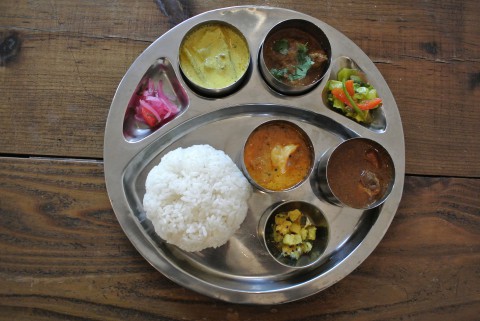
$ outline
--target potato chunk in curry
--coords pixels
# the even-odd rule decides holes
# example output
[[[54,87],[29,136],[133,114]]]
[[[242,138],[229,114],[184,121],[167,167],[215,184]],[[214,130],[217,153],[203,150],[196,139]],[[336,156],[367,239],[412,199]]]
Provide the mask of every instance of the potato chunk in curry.
[[[310,221],[307,216],[306,216],[297,209],[284,213],[276,214],[273,231],[273,239],[276,243],[277,247],[281,252],[284,257],[289,257],[293,259],[299,259],[301,255],[311,252],[312,247],[312,243],[310,242],[316,240],[316,228]]]

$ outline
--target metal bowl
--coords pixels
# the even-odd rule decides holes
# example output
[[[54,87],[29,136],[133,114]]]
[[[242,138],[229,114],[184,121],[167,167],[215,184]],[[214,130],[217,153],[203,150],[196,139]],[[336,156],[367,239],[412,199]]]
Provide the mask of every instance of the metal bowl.
[[[308,179],[312,172],[314,167],[315,158],[315,154],[313,145],[311,140],[307,134],[304,130],[294,123],[289,121],[283,120],[271,120],[261,124],[254,129],[250,134],[244,144],[242,151],[242,169],[245,176],[249,181],[252,185],[261,191],[269,193],[272,192],[283,192],[292,190],[299,186]],[[256,181],[249,172],[245,163],[245,150],[248,143],[252,135],[253,135],[259,130],[265,127],[274,125],[279,124],[290,127],[296,131],[301,137],[307,146],[309,151],[310,163],[310,167],[304,177],[294,185],[287,187],[283,189],[276,190],[270,189],[264,186],[259,182]]]
[[[323,154],[317,166],[317,173],[318,186],[322,195],[324,196],[326,200],[333,204],[366,210],[374,208],[382,204],[387,199],[391,192],[395,181],[395,169],[393,161],[387,150],[377,142],[366,138],[356,137],[342,142],[336,146],[331,148]],[[388,182],[384,182],[384,187],[381,192],[382,193],[380,197],[374,201],[363,206],[355,206],[337,193],[337,195],[332,188],[332,180],[330,168],[332,165],[332,157],[335,162],[335,154],[347,152],[352,150],[352,145],[358,143],[358,142],[365,143],[378,155],[379,159],[380,168],[385,168],[390,174],[390,178]],[[357,159],[365,156],[356,153]],[[350,165],[347,163],[341,163],[345,168]]]
[[[258,229],[260,237],[269,253],[276,262],[287,267],[296,268],[303,268],[311,266],[320,260],[328,244],[329,238],[329,225],[323,213],[315,206],[310,203],[302,201],[287,201],[267,210],[264,215],[260,218]],[[303,254],[297,259],[282,255],[282,251],[278,248],[276,243],[273,238],[275,220],[275,216],[280,213],[285,213],[297,209],[316,227],[316,236],[315,240],[311,242],[313,248],[310,252]]]
[[[180,70],[185,81],[189,87],[199,94],[208,97],[223,97],[232,93],[241,87],[250,72],[251,59],[250,50],[246,38],[237,28],[230,24],[223,21],[214,20],[202,22],[196,25],[187,32],[183,38],[179,48],[179,58],[178,58]],[[229,47],[227,56],[224,52],[217,52],[212,50],[218,42],[220,44],[220,37],[227,37],[225,30],[229,30],[233,34],[237,36],[242,43],[241,46],[245,46],[248,56],[246,62],[241,64],[235,64],[230,60],[232,56],[232,52],[235,48],[230,41],[225,40],[225,45]],[[187,51],[184,47],[189,38],[203,29],[210,27],[218,27],[223,28],[217,38],[211,40],[205,48],[197,48],[196,52]],[[220,86],[210,83],[208,77],[212,80],[213,76],[220,77],[229,64],[236,73],[232,79],[230,79]],[[207,63],[210,64],[209,70],[211,70],[210,75],[206,72],[207,68],[203,69],[199,68]],[[204,61],[195,61],[195,53],[205,59]],[[191,68],[193,72],[186,68],[187,64],[196,65]],[[213,34],[212,28],[205,33]],[[184,50],[185,54],[181,55]]]
[[[259,56],[259,64],[260,70],[265,80],[270,87],[279,92],[286,95],[297,95],[306,93],[316,87],[324,77],[331,63],[332,52],[330,42],[325,33],[315,24],[309,21],[300,19],[291,19],[279,23],[272,28],[265,37],[261,46]],[[319,71],[314,80],[314,81],[304,85],[300,85],[289,82],[285,82],[277,78],[272,74],[265,61],[265,45],[269,38],[273,36],[276,33],[286,29],[297,29],[301,32],[305,32],[311,36],[317,41],[327,54],[327,60]]]

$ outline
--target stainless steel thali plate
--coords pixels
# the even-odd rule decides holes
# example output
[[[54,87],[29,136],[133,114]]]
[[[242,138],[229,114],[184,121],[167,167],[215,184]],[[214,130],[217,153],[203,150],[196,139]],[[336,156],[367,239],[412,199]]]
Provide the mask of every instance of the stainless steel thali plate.
[[[106,184],[113,209],[122,228],[139,253],[159,271],[176,283],[206,295],[229,302],[255,304],[277,304],[300,299],[324,290],[349,274],[365,260],[380,242],[396,213],[403,190],[405,166],[405,151],[402,124],[394,98],[380,72],[362,50],[340,32],[323,22],[305,14],[278,8],[242,6],[215,10],[198,15],[176,26],[152,43],[133,63],[119,85],[112,102],[106,126],[104,152]],[[300,126],[310,137],[314,146],[316,161],[331,147],[351,137],[365,137],[381,143],[392,156],[396,172],[396,180],[391,194],[381,206],[365,211],[336,206],[327,202],[317,193],[314,181],[308,181],[292,191],[275,193],[254,192],[249,201],[249,211],[241,227],[226,244],[218,248],[189,253],[165,242],[156,235],[152,225],[145,215],[142,204],[147,173],[168,151],[197,144],[208,144],[227,153],[241,169],[241,149],[250,132],[261,123],[274,119],[288,120]],[[208,98],[195,93],[182,78],[178,60],[178,50],[183,36],[195,25],[208,20],[225,21],[239,29],[246,36],[252,57],[250,71],[244,84],[234,93],[222,98]],[[312,22],[321,28],[330,40],[332,53],[332,62],[327,75],[315,89],[303,95],[289,96],[278,94],[266,84],[258,68],[258,53],[263,39],[270,29],[278,23],[288,19],[302,19]],[[257,233],[258,218],[271,206],[285,200],[300,200],[312,203],[324,212],[330,228],[330,240],[321,261],[306,269],[293,269],[280,265],[270,257]],[[383,100],[383,107],[377,112],[372,126],[363,126],[329,109],[324,102],[323,91],[330,74],[334,76],[340,67],[353,65],[362,69]],[[174,97],[181,112],[171,121],[154,131],[136,126],[128,107],[131,98],[145,78],[162,79],[170,95]]]

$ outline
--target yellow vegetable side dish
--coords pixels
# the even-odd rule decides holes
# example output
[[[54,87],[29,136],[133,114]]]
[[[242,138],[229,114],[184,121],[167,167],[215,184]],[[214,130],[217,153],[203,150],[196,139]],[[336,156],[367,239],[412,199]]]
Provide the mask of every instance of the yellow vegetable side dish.
[[[233,84],[243,76],[249,65],[250,59],[250,55],[247,43],[244,37],[234,28],[222,23],[210,23],[199,26],[188,33],[182,42],[180,50],[180,65],[183,72],[188,79],[199,86],[206,88],[217,89],[225,88]]]
[[[311,252],[312,247],[312,243],[310,242],[316,240],[316,227],[310,222],[308,218],[297,209],[284,213],[276,214],[273,230],[273,239],[279,249],[284,257],[289,257],[293,259],[299,259],[301,255]]]

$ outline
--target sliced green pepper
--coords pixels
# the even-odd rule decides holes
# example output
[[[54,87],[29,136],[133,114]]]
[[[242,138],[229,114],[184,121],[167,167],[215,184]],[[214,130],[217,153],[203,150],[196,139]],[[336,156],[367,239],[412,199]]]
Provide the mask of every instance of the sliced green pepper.
[[[337,75],[337,79],[341,81],[347,80],[351,78],[352,75],[355,76],[357,75],[357,70],[353,69],[346,68],[342,68],[338,73]]]

